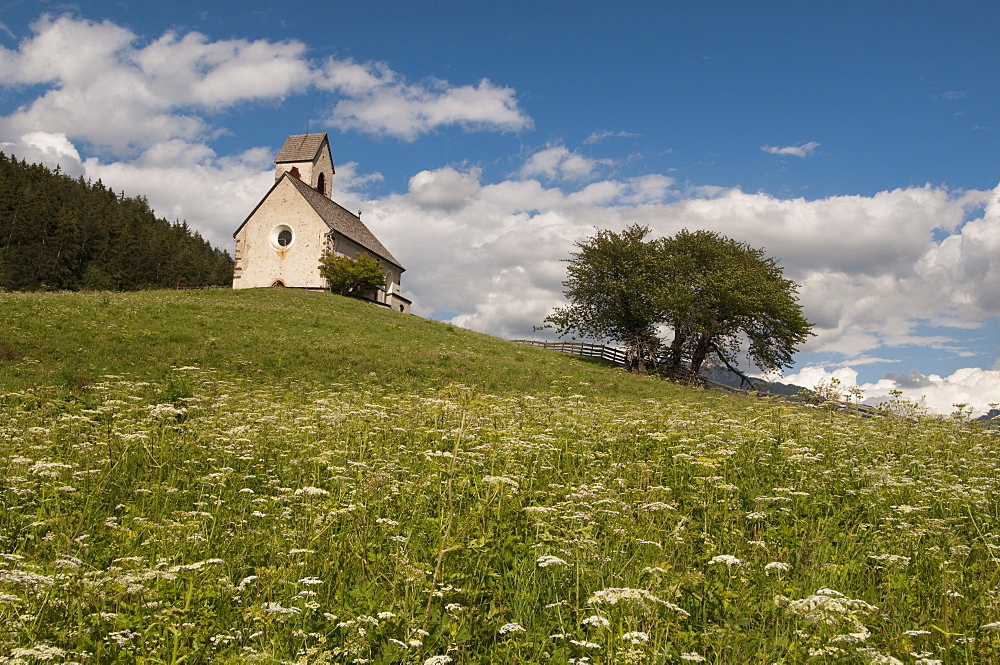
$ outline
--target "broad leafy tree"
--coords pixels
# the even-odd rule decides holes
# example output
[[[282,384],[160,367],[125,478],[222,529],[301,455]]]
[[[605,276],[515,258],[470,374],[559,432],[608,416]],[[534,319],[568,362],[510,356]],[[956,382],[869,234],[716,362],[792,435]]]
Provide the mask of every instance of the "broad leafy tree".
[[[327,280],[328,286],[333,293],[358,297],[368,297],[376,290],[385,288],[385,276],[377,259],[367,254],[360,254],[354,258],[326,252],[321,258],[320,265],[320,274]]]
[[[707,358],[716,358],[744,379],[750,381],[738,367],[738,361],[744,346],[749,360],[763,371],[774,371],[791,365],[793,352],[811,335],[811,326],[803,316],[797,298],[797,284],[783,277],[783,271],[774,259],[766,257],[763,251],[713,232],[683,230],[674,236],[656,241],[657,251],[666,269],[664,286],[667,314],[664,321],[674,333],[666,356],[669,370],[676,372],[686,368],[696,375]]]
[[[645,240],[650,229],[634,224],[620,233],[599,229],[595,236],[576,244],[578,251],[571,254],[564,287],[570,305],[556,310],[545,320],[554,325],[560,334],[576,333],[586,337],[606,339],[626,345],[629,369],[645,373],[647,359],[656,357],[660,342],[656,330],[667,314],[664,292],[664,265],[655,245]]]
[[[737,363],[744,353],[755,366],[767,372],[789,366],[796,349],[812,332],[801,312],[795,283],[784,278],[780,266],[760,250],[713,232],[684,230],[672,237],[647,241],[648,227],[630,226],[619,234],[604,230],[576,246],[580,249],[570,255],[565,294],[571,303],[546,318],[562,334],[573,333],[622,343],[627,346],[631,369],[643,372],[650,360],[672,374],[698,374],[707,359],[716,359],[749,382]],[[659,332],[670,332],[670,342],[664,345]]]

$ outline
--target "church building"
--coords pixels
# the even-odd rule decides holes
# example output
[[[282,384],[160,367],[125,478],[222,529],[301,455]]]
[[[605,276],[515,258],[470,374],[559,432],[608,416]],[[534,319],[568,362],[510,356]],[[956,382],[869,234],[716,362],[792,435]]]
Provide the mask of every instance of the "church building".
[[[386,277],[385,288],[370,296],[376,303],[408,314],[412,302],[400,294],[401,275],[404,269],[388,250],[361,221],[360,216],[349,212],[330,198],[330,184],[335,171],[326,132],[289,136],[276,157],[275,183],[234,234],[236,243],[233,288],[250,288],[280,286],[323,290],[328,287],[320,272],[320,258],[326,251],[349,257],[367,254],[377,259]]]

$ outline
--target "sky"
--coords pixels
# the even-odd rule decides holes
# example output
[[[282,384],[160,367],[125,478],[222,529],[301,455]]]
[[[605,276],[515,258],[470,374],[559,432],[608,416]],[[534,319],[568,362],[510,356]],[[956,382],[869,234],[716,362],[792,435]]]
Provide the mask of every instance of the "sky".
[[[288,134],[328,132],[336,170],[332,197],[361,217],[405,267],[402,287],[416,314],[509,339],[552,336],[534,329],[564,300],[565,261],[576,244],[601,230],[644,224],[655,238],[685,230],[708,229],[765,250],[799,286],[799,300],[814,332],[780,380],[806,386],[835,379],[875,402],[898,392],[932,412],[949,413],[968,403],[976,416],[1000,401],[1000,93],[1000,5],[984,1],[603,2],[335,1],[302,4],[264,0],[191,2],[0,0],[0,151],[147,198],[159,217],[185,221],[214,244],[232,252],[234,232],[273,183],[273,159]]]

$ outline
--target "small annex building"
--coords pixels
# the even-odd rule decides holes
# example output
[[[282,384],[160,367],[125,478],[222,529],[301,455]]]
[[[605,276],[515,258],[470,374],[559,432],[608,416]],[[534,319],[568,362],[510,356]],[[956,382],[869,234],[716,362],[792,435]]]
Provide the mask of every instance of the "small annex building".
[[[320,258],[326,250],[349,258],[368,253],[378,260],[386,277],[386,286],[371,297],[375,303],[409,314],[412,302],[400,294],[402,265],[361,221],[360,216],[351,213],[330,198],[330,184],[335,171],[326,132],[289,136],[276,156],[275,183],[234,234],[235,254],[233,289],[279,286],[320,290],[327,288],[326,280],[320,275]]]

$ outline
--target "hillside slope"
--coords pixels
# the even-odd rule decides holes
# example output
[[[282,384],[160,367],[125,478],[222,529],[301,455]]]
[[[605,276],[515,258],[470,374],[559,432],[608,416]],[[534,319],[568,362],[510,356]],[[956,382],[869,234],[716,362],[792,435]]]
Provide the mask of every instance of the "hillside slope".
[[[657,398],[681,390],[661,380],[634,377],[602,363],[525,346],[330,294],[287,289],[265,290],[210,289],[190,291],[0,294],[4,334],[0,340],[0,386],[12,389],[42,384],[83,387],[108,374],[150,379],[164,378],[173,367],[192,366],[218,369],[239,376],[259,376],[274,379],[306,379],[327,386],[335,383],[377,385],[397,390],[414,390],[460,382],[493,393],[548,391],[554,383],[573,381],[573,393]]]
[[[676,386],[543,349],[535,349],[330,295],[287,290],[0,294],[0,663],[46,662],[292,665],[334,663],[433,665],[616,663],[991,663],[1000,662],[1000,440],[993,433],[949,419],[872,418]]]

